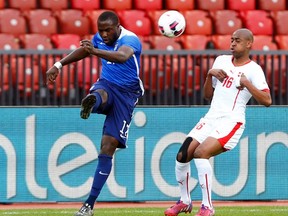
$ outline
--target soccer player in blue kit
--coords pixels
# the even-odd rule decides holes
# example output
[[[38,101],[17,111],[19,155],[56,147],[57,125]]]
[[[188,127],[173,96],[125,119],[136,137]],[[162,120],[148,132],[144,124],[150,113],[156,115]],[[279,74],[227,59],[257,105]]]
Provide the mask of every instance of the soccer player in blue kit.
[[[82,100],[80,114],[81,118],[85,119],[89,118],[90,113],[105,114],[106,118],[104,123],[101,144],[101,149],[98,158],[98,163],[93,182],[89,196],[75,216],[92,216],[95,202],[110,173],[112,166],[112,158],[117,148],[126,148],[126,143],[130,124],[132,117],[133,111],[139,99],[144,93],[143,85],[139,75],[140,58],[142,47],[140,40],[133,32],[127,30],[121,25],[117,14],[111,11],[105,11],[99,17],[97,21],[98,27],[98,31],[94,36],[92,40],[82,40],[78,48],[62,59],[54,64],[46,73],[47,79],[47,83],[53,83],[63,66],[82,59],[91,55],[101,58],[102,64],[102,70],[101,77],[92,86],[88,95]]]

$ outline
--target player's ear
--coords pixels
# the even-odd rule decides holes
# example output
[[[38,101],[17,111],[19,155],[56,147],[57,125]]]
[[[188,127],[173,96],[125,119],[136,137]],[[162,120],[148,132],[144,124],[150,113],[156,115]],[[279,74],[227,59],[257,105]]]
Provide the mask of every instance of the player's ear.
[[[247,43],[247,48],[251,49],[253,44],[254,43],[250,40],[248,40]]]

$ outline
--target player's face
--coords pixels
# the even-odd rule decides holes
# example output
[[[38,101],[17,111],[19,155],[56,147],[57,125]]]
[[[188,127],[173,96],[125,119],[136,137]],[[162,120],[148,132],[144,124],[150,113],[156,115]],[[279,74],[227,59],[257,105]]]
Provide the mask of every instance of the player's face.
[[[239,34],[235,33],[237,34],[233,34],[231,38],[230,49],[230,50],[235,58],[239,58],[248,53],[249,51],[249,41],[244,37]]]
[[[105,21],[98,21],[98,31],[105,44],[109,45],[113,45],[116,40],[117,40],[120,34],[120,24],[116,24],[115,26],[111,20],[107,20]]]

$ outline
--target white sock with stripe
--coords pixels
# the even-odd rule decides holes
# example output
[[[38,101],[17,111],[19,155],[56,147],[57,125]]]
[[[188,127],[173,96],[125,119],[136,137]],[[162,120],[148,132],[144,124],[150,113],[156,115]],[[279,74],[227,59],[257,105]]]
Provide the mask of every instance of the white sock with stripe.
[[[201,187],[202,193],[202,204],[212,209],[213,207],[211,199],[211,195],[212,179],[212,168],[210,163],[208,159],[194,159],[195,163],[198,173],[198,177],[199,183]]]
[[[176,179],[178,182],[178,186],[179,184],[181,198],[179,199],[184,202],[182,203],[189,204],[190,204],[191,200],[190,195],[189,185],[190,171],[190,162],[186,163],[181,163],[176,160],[175,169]]]

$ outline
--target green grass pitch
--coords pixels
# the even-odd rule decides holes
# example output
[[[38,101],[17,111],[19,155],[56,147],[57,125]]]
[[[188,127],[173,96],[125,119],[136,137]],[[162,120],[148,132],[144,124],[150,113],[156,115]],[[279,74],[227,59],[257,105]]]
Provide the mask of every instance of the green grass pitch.
[[[247,215],[252,216],[288,216],[288,206],[256,206],[252,207],[250,206],[248,207],[217,207],[215,216],[243,216]],[[95,209],[94,216],[100,215],[103,216],[111,216],[115,215],[120,216],[162,216],[165,209],[161,208],[102,208],[100,209]],[[19,215],[24,216],[56,216],[73,216],[77,209],[38,209],[12,210],[14,209],[8,210],[0,210],[0,216],[15,216]],[[191,214],[179,214],[179,216],[190,216],[188,215],[194,216],[196,213],[198,208],[194,208]]]

